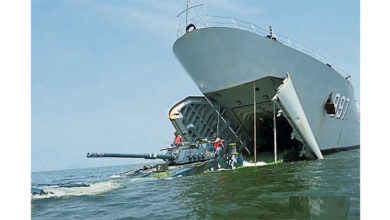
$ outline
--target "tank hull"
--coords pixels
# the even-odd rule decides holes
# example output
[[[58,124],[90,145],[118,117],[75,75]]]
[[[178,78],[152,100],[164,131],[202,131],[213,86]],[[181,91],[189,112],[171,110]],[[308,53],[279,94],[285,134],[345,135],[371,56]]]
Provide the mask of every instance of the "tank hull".
[[[169,166],[167,170],[161,171],[157,171],[156,166],[152,166],[147,169],[142,169],[129,171],[120,175],[122,176],[126,176],[149,177],[159,178],[170,177],[182,177],[196,175],[208,172],[216,171],[220,169],[227,169],[231,170],[236,169],[243,166],[243,159],[241,154],[231,156],[233,155],[226,155],[222,157],[208,160],[200,162],[183,165],[179,165]]]

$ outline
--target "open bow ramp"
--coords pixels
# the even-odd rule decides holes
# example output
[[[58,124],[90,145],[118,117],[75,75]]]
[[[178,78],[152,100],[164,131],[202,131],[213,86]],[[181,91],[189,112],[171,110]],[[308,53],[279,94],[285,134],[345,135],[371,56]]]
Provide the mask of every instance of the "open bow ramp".
[[[301,104],[296,92],[292,81],[288,72],[287,76],[284,80],[282,85],[278,89],[276,95],[271,100],[276,103],[282,109],[285,116],[291,125],[295,130],[295,134],[298,135],[297,139],[302,139],[304,146],[308,152],[314,156],[319,159],[323,159],[323,156],[318,145]]]

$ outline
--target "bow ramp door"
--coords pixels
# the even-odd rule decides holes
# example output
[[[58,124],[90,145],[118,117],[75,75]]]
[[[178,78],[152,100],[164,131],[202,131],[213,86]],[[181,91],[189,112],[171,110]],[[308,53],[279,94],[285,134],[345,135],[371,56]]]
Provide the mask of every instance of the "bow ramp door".
[[[233,122],[228,118],[224,117],[225,109],[220,106],[216,107],[208,100],[204,97],[198,97],[190,96],[173,105],[169,111],[169,118],[175,129],[182,137],[185,141],[194,143],[199,139],[209,138],[216,134],[223,139],[225,143],[236,143],[238,152],[245,148],[247,139],[242,132],[242,126]]]
[[[324,159],[318,145],[313,134],[305,114],[295,90],[293,83],[291,80],[289,73],[288,72],[286,77],[283,82],[278,89],[276,95],[271,100],[278,105],[282,110],[284,115],[288,121],[294,129],[293,133],[296,137],[298,139],[302,140],[304,148],[311,154],[318,159]]]

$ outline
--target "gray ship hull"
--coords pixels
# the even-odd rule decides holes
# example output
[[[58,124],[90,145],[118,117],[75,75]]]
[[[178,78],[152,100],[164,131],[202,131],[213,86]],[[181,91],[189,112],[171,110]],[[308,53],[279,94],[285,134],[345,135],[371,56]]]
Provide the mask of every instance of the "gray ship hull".
[[[173,46],[174,53],[187,72],[205,96],[224,109],[226,118],[233,124],[238,124],[245,128],[242,137],[253,138],[253,91],[256,87],[256,103],[259,126],[269,126],[263,123],[272,117],[274,104],[283,111],[288,122],[293,128],[292,136],[299,140],[312,138],[315,144],[304,143],[316,158],[322,158],[314,153],[316,144],[322,152],[337,149],[360,146],[360,117],[351,82],[328,65],[308,55],[281,43],[248,31],[233,28],[219,27],[209,27],[195,30],[180,37]],[[291,92],[287,92],[283,102],[294,99],[295,100],[288,109],[282,109],[283,103],[277,96],[286,80],[286,72],[296,94],[296,99],[289,97]],[[324,107],[329,97],[335,108],[335,114],[329,114]],[[269,142],[268,137],[260,135],[260,141]],[[303,117],[296,116],[297,112],[302,111]],[[304,117],[307,122],[302,121]]]

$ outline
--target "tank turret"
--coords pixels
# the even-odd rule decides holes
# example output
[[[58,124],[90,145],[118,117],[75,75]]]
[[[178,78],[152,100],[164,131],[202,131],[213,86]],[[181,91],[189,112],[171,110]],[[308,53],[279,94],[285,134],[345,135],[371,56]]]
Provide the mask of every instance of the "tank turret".
[[[141,154],[132,154],[110,153],[87,153],[87,158],[101,158],[105,157],[116,158],[133,158],[156,159],[161,159],[165,161],[170,165],[175,165],[192,163],[197,162],[204,161],[215,158],[215,152],[214,148],[212,144],[207,142],[191,144],[188,143],[180,146],[172,146],[161,150],[167,150],[166,154],[157,154],[153,153]]]

